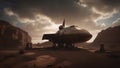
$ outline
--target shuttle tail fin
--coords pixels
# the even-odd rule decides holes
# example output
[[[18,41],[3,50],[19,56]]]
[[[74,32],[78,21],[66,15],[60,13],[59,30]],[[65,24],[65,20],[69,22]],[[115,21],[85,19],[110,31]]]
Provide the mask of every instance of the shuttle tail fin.
[[[63,21],[63,24],[59,26],[59,30],[60,30],[65,28],[65,18]]]
[[[63,21],[62,27],[63,26],[64,29],[65,25],[65,18]]]

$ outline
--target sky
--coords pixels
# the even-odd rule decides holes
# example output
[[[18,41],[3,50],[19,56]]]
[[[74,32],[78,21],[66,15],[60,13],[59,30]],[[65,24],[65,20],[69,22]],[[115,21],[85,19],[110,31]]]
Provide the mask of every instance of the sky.
[[[120,0],[0,0],[0,18],[1,20],[5,20],[9,22],[13,25],[18,27],[28,32],[32,38],[32,42],[34,43],[43,42],[42,39],[43,34],[48,33],[55,33],[58,29],[59,25],[62,24],[64,18],[66,20],[66,24],[67,26],[74,25],[78,26],[79,28],[88,30],[93,36],[93,38],[88,42],[92,42],[100,31],[110,27],[112,27],[120,25]]]

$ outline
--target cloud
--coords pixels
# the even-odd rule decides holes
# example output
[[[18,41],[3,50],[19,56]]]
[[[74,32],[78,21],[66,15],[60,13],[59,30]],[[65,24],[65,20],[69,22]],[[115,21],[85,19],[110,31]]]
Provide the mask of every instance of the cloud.
[[[15,13],[9,8],[5,8],[4,10],[6,14],[10,17],[12,17],[13,16],[15,20],[14,20],[11,22],[9,23],[13,24],[13,25],[18,27],[28,32],[32,38],[32,42],[37,43],[38,42],[42,42],[41,39],[42,39],[42,35],[45,33],[54,33],[58,30],[59,24],[56,23],[51,20],[51,18],[43,14],[38,13],[37,15],[37,13],[33,15],[33,18],[25,17],[20,17],[19,14]]]
[[[93,7],[101,12],[105,13],[108,12],[106,13],[111,12],[115,10],[119,10],[120,4],[119,5],[120,0],[81,0],[82,2],[83,3],[89,6],[89,7]]]
[[[36,18],[32,20],[28,18],[21,18],[23,19],[18,18],[20,22],[21,22],[19,26],[17,25],[19,24],[15,25],[19,27],[22,29],[28,31],[32,38],[34,43],[41,42],[43,41],[41,41],[43,34],[48,33],[55,33],[58,29],[58,25],[60,24],[55,24],[49,17],[42,15],[38,15],[40,14],[34,16],[36,17]]]
[[[4,2],[3,3],[7,5],[8,4],[10,5],[8,6],[4,6],[4,9],[3,9],[5,17],[6,18],[10,21],[12,22],[10,23],[21,28],[29,32],[33,39],[33,41],[37,40],[40,41],[42,36],[44,33],[55,32],[58,30],[57,28],[62,22],[65,17],[66,21],[66,24],[69,25],[76,25],[81,28],[89,30],[94,35],[98,33],[98,32],[106,27],[105,23],[99,24],[98,25],[97,20],[110,17],[119,10],[119,0],[4,0]]]
[[[120,26],[120,18],[117,19],[117,20],[112,23],[111,27]]]

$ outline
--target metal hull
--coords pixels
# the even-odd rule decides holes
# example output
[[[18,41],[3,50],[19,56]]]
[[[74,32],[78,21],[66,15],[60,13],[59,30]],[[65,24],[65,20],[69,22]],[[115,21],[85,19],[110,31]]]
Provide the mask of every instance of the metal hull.
[[[56,34],[44,34],[43,37],[43,39],[46,39],[52,42],[57,43],[69,43],[67,44],[72,43],[79,43],[84,42],[89,40],[92,36],[91,34],[66,34],[62,35]]]

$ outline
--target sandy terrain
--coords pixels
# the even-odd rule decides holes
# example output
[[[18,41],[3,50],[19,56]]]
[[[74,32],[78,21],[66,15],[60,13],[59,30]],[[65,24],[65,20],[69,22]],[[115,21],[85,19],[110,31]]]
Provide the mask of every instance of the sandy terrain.
[[[111,57],[107,55],[109,54],[104,54],[94,53],[86,50],[80,49],[82,50],[26,50],[24,54],[18,54],[18,51],[17,50],[9,51],[0,51],[0,68],[120,68],[120,59],[119,57],[115,58],[117,57]]]

